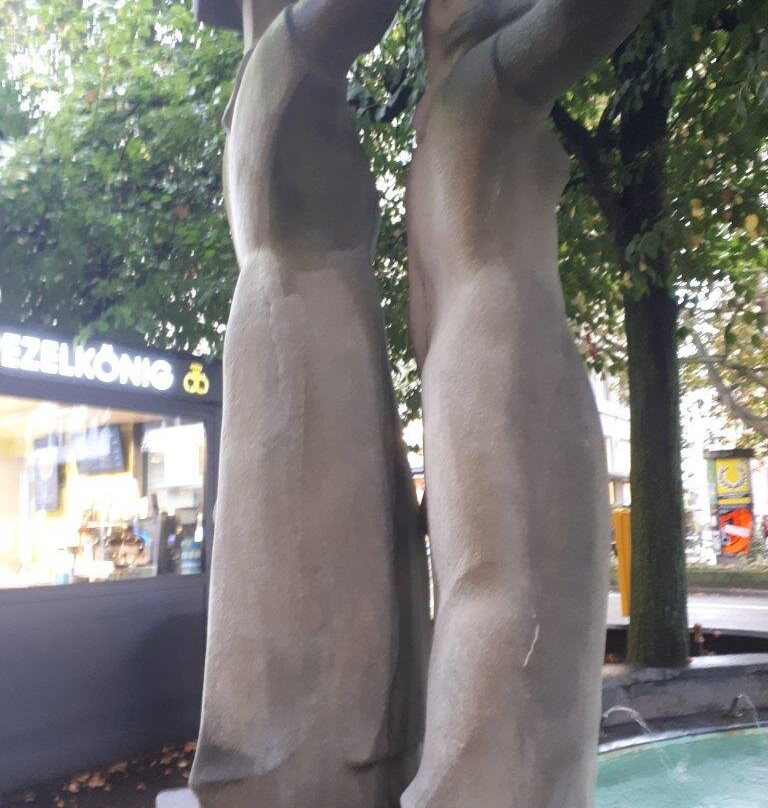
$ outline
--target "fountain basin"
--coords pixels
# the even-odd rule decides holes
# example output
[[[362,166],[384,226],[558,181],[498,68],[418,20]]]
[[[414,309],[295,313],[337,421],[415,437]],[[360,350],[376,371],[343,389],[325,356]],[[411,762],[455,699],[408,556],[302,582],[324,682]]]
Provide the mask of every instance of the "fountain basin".
[[[768,730],[761,728],[743,728],[674,737],[669,740],[634,740],[634,745],[603,753],[599,757],[596,808],[766,808],[768,791]],[[189,789],[179,789],[160,793],[155,808],[199,808],[199,802]]]
[[[765,808],[768,798],[768,732],[764,729],[755,728],[715,732],[647,743],[601,755],[598,768],[598,787],[596,808]]]
[[[603,670],[603,692],[602,709],[604,713],[615,707],[630,708],[640,714],[655,732],[678,729],[677,722],[699,716],[713,717],[726,711],[737,693],[747,694],[759,711],[768,708],[768,654],[738,654],[695,658],[688,666],[677,668],[634,668],[623,665],[606,665]],[[610,731],[625,725],[635,734],[637,729],[630,714],[621,709],[606,720],[603,726]],[[708,726],[718,726],[717,720],[712,720]]]

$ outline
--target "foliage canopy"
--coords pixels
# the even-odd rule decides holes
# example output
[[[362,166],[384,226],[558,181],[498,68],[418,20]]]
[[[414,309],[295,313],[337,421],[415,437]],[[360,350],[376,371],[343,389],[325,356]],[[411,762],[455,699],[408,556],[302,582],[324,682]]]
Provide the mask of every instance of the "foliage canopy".
[[[241,53],[237,35],[196,25],[186,4],[169,0],[101,0],[94,2],[0,0],[4,23],[0,37],[0,316],[58,325],[65,329],[100,328],[171,348],[219,350],[236,271],[219,182],[223,136],[219,121]],[[561,268],[569,311],[585,357],[595,369],[619,372],[624,365],[623,303],[658,281],[675,290],[687,312],[681,334],[696,326],[696,312],[714,287],[721,289],[719,309],[753,325],[730,329],[752,345],[761,343],[765,315],[757,298],[766,262],[768,229],[764,183],[768,159],[768,5],[760,0],[680,0],[658,5],[625,48],[606,61],[562,99],[561,110],[591,139],[592,165],[578,158],[560,207]],[[381,46],[354,66],[348,92],[382,196],[382,227],[376,261],[391,352],[406,415],[418,411],[418,382],[408,341],[404,198],[405,175],[415,141],[409,119],[424,83],[419,32],[420,0],[408,0]],[[633,167],[622,160],[618,134],[621,120],[654,84],[664,86],[669,99],[664,209],[656,219],[642,222],[627,244],[620,244],[602,200],[619,199],[633,180]],[[671,256],[672,272],[654,278],[654,261],[662,252]],[[631,82],[622,67],[635,55],[642,55],[643,69]]]

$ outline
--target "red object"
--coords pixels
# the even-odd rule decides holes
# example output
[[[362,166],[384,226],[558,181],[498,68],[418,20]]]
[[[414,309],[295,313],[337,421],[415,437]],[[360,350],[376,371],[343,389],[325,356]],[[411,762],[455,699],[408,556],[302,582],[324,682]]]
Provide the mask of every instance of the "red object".
[[[719,516],[719,527],[722,540],[722,554],[730,556],[741,555],[748,552],[751,545],[754,523],[754,518],[751,508],[737,508]]]

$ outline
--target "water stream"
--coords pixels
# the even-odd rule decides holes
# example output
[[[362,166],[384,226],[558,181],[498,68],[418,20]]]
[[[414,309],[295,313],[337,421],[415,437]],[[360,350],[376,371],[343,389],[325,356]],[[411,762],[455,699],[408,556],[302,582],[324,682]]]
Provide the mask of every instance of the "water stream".
[[[768,731],[753,700],[746,694],[739,692],[723,715],[737,719],[747,713],[753,720],[754,728],[731,730],[664,741],[657,741],[600,756],[596,808],[766,808],[768,804]],[[622,705],[607,709],[601,718],[601,729],[610,716],[620,713],[627,715],[649,738],[654,734],[645,719],[634,709]]]
[[[650,738],[654,737],[654,733],[647,722],[637,710],[623,705],[616,705],[604,711],[601,717],[600,727],[602,732],[607,719],[616,714],[625,714],[642,730],[644,734]],[[652,744],[652,747],[666,770],[671,773],[674,767],[668,756],[660,744]]]
[[[765,808],[768,803],[768,756],[763,745],[762,729],[743,729],[695,736],[649,744],[600,756],[596,808]],[[671,770],[659,763],[658,751],[663,751],[671,766]]]
[[[742,701],[747,707],[764,746],[768,751],[768,732],[764,728],[764,723],[761,721],[758,709],[754,702],[748,694],[742,693],[738,693],[734,699],[728,714],[734,718],[739,718],[743,713],[740,708]]]

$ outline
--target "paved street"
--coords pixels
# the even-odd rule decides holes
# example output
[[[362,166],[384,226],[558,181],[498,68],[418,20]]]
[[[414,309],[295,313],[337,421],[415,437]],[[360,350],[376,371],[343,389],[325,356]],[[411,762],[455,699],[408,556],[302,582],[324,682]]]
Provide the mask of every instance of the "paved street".
[[[716,628],[720,629],[760,631],[768,632],[768,591],[765,596],[747,596],[710,594],[689,596],[689,625],[699,623],[705,628]],[[627,621],[620,616],[619,594],[612,592],[609,596],[608,611],[608,624],[616,624]]]

